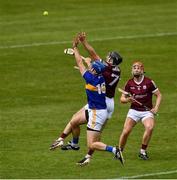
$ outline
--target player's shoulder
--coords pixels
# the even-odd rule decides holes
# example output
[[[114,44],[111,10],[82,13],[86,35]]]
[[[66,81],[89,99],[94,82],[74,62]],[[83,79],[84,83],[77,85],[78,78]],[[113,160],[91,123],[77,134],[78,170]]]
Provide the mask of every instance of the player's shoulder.
[[[134,83],[134,79],[132,78],[131,78],[127,81],[127,85],[129,83]]]
[[[84,72],[83,72],[82,76],[83,74],[83,76],[92,74],[87,70]]]
[[[94,77],[94,75],[90,72],[87,70],[83,73],[82,77],[83,75],[83,78],[89,80],[89,79],[93,79]]]
[[[146,83],[150,83],[154,81],[150,78],[146,76],[144,76],[144,80]]]
[[[134,86],[134,82],[133,78],[131,78],[128,80],[127,81],[125,86]]]
[[[146,77],[146,83],[144,84],[149,84],[150,87],[153,87],[157,89],[156,82],[155,84],[154,80],[150,79],[152,78]]]
[[[150,81],[151,81],[151,78],[146,76],[144,76],[144,79]]]
[[[121,72],[121,70],[119,66],[114,66],[106,62],[104,62],[106,67],[105,70],[110,71],[114,71]]]

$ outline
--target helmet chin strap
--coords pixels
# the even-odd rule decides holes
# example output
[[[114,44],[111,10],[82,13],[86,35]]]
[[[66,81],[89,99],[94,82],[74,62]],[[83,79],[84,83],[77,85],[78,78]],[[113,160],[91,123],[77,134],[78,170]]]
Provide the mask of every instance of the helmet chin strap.
[[[113,64],[113,60],[111,58],[107,60],[107,64],[108,62],[111,66]]]

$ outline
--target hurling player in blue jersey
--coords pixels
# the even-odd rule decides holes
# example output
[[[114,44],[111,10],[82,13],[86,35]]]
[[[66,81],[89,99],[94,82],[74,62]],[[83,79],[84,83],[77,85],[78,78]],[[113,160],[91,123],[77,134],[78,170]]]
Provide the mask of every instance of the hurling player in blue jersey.
[[[80,128],[79,126],[88,122],[88,116],[89,118],[88,111],[88,103],[87,105],[81,108],[78,112],[74,114],[69,122],[66,126],[63,131],[50,147],[50,150],[54,150],[58,147],[61,147],[62,150],[79,150],[80,148],[78,144],[79,140],[80,132]],[[121,72],[119,67],[118,66],[122,61],[122,57],[116,52],[110,52],[106,58],[105,64],[105,68],[103,74],[106,84],[106,102],[108,115],[107,118],[111,118],[111,116],[114,110],[114,100],[115,90],[117,85],[119,81],[120,75]],[[86,40],[86,35],[83,31],[83,33],[79,33],[77,38],[78,38],[80,42],[82,42],[85,48],[89,53],[93,60],[100,60],[100,58],[95,51],[91,46]],[[72,132],[73,139],[72,140],[67,143],[69,144],[64,145],[64,139]],[[89,66],[91,58],[84,58],[83,60],[85,61],[88,66]],[[91,155],[93,154],[93,151],[89,151],[88,154]],[[117,158],[117,155],[114,156]]]
[[[88,105],[86,105],[74,114],[62,132],[59,136],[52,144],[50,147],[50,150],[54,150],[59,147],[63,150],[79,150],[80,148],[79,143],[80,129],[80,125],[85,124],[87,123],[88,119]],[[119,65],[122,61],[122,58],[119,53],[113,51],[108,54],[104,63],[106,67],[105,68],[104,72],[102,73],[105,80],[106,86],[106,100],[108,115],[108,119],[110,119],[114,110],[114,99],[116,88],[118,84],[120,79],[121,71]],[[94,49],[87,41],[85,32],[82,32],[77,35],[77,37],[80,42],[88,52],[93,61],[94,60],[98,60],[102,61],[100,57],[95,51]],[[68,144],[64,145],[64,140],[71,134],[71,132],[73,137],[71,141],[68,142]],[[90,62],[90,58],[83,58],[83,59],[89,67]]]
[[[86,65],[84,65],[80,54],[77,47],[78,43],[78,39],[76,37],[73,42],[74,55],[80,72],[82,76],[85,80],[86,84],[85,88],[86,88],[87,99],[88,103],[88,114],[89,116],[87,126],[87,144],[89,151],[87,155],[80,161],[77,164],[81,166],[88,164],[90,161],[91,156],[94,151],[95,150],[99,150],[106,151],[114,153],[121,162],[123,163],[122,160],[119,150],[116,147],[108,146],[100,141],[102,129],[106,122],[108,114],[107,109],[106,102],[105,97],[106,99],[106,90],[104,77],[101,74],[105,68],[105,65],[99,61],[93,61],[90,66],[88,71],[85,66]]]

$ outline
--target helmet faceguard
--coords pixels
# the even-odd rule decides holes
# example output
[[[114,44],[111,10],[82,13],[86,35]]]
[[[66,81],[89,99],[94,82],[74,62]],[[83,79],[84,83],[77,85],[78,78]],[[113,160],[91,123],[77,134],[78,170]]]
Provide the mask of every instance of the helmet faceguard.
[[[144,73],[144,66],[142,62],[138,61],[137,61],[133,63],[132,66],[132,74],[134,77],[138,77],[143,75]]]
[[[111,52],[108,54],[107,61],[107,62],[113,64],[111,65],[115,65],[115,66],[120,64],[122,61],[123,60],[119,53],[118,53],[114,51],[115,52]]]

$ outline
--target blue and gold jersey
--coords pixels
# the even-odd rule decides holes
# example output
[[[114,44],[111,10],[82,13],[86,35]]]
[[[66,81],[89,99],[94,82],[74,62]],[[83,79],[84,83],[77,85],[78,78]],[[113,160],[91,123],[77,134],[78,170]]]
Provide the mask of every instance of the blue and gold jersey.
[[[83,75],[84,80],[85,78],[86,84],[86,91],[88,103],[90,109],[106,109],[106,105],[105,98],[106,94],[105,81],[103,76],[101,75],[97,75],[99,76],[94,75],[88,71],[86,71]]]

